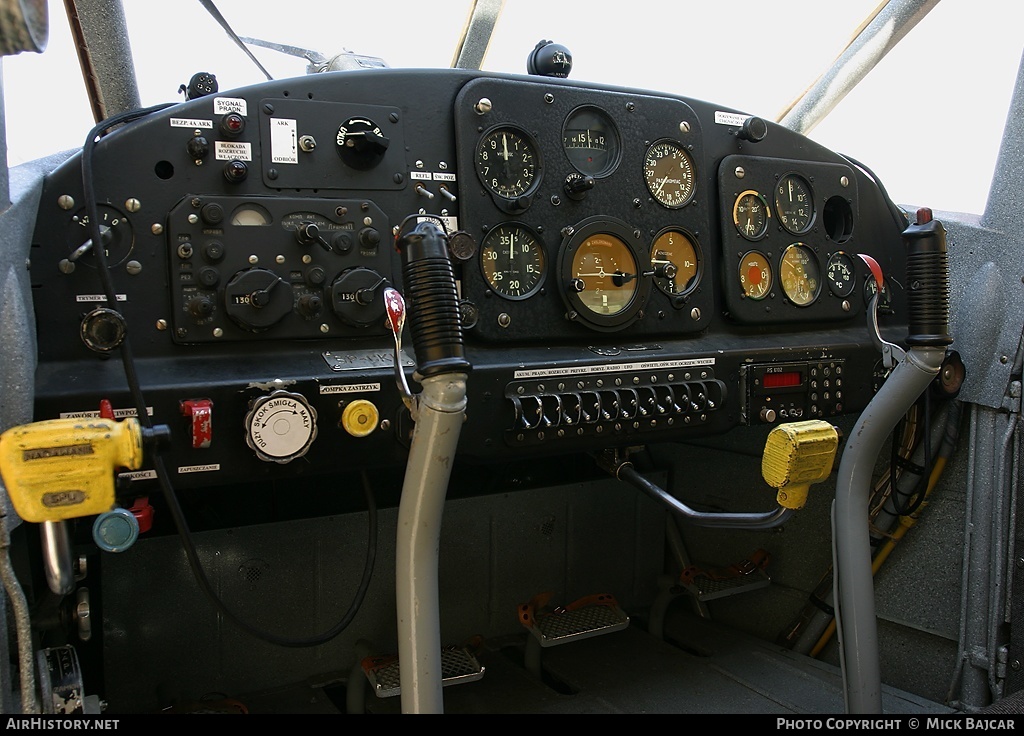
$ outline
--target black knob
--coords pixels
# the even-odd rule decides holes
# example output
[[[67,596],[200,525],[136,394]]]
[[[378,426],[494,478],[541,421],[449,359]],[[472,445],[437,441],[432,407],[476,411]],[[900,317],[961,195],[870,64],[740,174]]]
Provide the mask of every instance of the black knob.
[[[224,255],[224,247],[222,243],[216,241],[212,241],[203,245],[203,251],[205,258],[212,262],[219,261]]]
[[[215,203],[208,203],[201,208],[200,214],[204,222],[209,225],[214,226],[218,225],[224,220],[224,211],[222,205]]]
[[[218,283],[219,279],[219,273],[217,269],[209,266],[199,270],[199,280],[201,284],[207,287],[212,287]]]
[[[201,320],[209,317],[212,315],[214,308],[213,302],[206,296],[197,296],[189,300],[187,304],[188,313],[193,317]]]
[[[309,317],[313,317],[321,312],[323,300],[318,294],[305,294],[298,299],[298,310],[304,316]]]
[[[572,56],[566,47],[548,40],[540,40],[527,59],[527,70],[529,74],[551,77],[564,78],[568,77],[572,67]]]
[[[375,249],[378,245],[380,241],[380,234],[375,228],[365,228],[359,232],[359,240],[361,247],[369,249]]]
[[[596,182],[593,176],[577,174],[571,174],[565,181],[563,188],[567,195],[574,200],[581,200],[589,190],[593,189]]]
[[[755,116],[751,116],[746,118],[737,134],[739,138],[755,143],[764,139],[767,133],[767,125],[765,121],[759,117]]]
[[[203,136],[196,136],[187,141],[186,148],[189,156],[194,159],[203,159],[209,154],[209,141]]]

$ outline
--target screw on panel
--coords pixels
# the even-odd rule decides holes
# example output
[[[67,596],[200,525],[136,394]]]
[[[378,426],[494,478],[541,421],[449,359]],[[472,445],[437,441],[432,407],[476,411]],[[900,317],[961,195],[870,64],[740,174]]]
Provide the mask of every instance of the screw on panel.
[[[213,330],[213,335],[215,338],[219,338],[223,336],[223,329],[219,327],[218,327]]]
[[[844,175],[845,176],[841,176],[840,181],[840,185],[845,188],[849,186],[849,181],[848,177]]]
[[[125,208],[128,212],[133,213],[138,212],[141,208],[141,202],[136,198],[130,198],[125,201]]]
[[[58,200],[57,202],[59,207],[64,210],[70,210],[75,206],[75,202],[74,198],[69,195],[64,195],[58,196]]]
[[[690,132],[690,123],[684,120],[680,122],[679,128],[681,133],[686,134]]]
[[[490,112],[492,108],[492,103],[488,98],[484,97],[479,100],[474,106],[474,110],[479,116]]]
[[[126,270],[128,274],[132,275],[136,275],[141,272],[142,266],[140,262],[136,260],[130,260],[126,265]]]
[[[165,331],[169,325],[165,319],[158,319],[155,326],[158,331]]]
[[[58,268],[62,273],[66,274],[70,274],[74,272],[75,268],[75,264],[68,259],[63,259],[58,263]]]
[[[554,100],[554,96],[550,93],[546,93],[543,98],[545,103],[550,104],[552,104]]]
[[[701,312],[699,308],[695,307],[691,310],[690,317],[695,321],[699,321],[701,317]]]
[[[737,166],[735,170],[734,169],[734,174],[736,178],[741,179],[745,177],[745,171],[743,167]]]

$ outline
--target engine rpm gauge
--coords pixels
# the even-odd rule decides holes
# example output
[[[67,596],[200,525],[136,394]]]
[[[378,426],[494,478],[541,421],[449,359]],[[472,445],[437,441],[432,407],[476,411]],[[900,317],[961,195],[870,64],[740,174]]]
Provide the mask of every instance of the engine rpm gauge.
[[[806,306],[814,302],[820,291],[820,268],[816,257],[811,249],[805,245],[797,243],[789,246],[784,251],[780,265],[780,281],[783,291],[788,299],[797,306]]]
[[[694,162],[687,150],[679,143],[669,140],[661,140],[651,145],[644,156],[643,173],[646,184],[651,195],[656,201],[667,208],[674,209],[683,207],[692,199],[696,184]]]
[[[478,142],[475,155],[475,166],[480,180],[487,189],[500,199],[514,201],[530,193],[539,182],[540,157],[536,146],[527,132],[514,126],[499,126],[485,133]]]
[[[575,109],[566,119],[563,131],[563,148],[569,161],[580,173],[597,177],[604,177],[611,173],[618,163],[620,152],[620,141],[618,132],[612,120],[600,109],[588,105]]]
[[[545,272],[545,251],[542,243],[529,228],[517,223],[503,223],[489,231],[483,240],[480,249],[481,268],[485,279],[494,292],[506,298],[516,300],[524,299],[535,293],[541,286]]]
[[[697,286],[700,262],[699,249],[694,240],[685,233],[676,229],[669,229],[658,236],[652,245],[651,252],[651,261],[655,274],[655,282],[661,290],[673,296],[682,296]]]
[[[839,250],[830,257],[826,266],[826,279],[830,290],[836,297],[847,297],[852,293],[855,287],[855,264],[850,255]]]
[[[768,294],[772,284],[773,277],[771,265],[765,255],[757,251],[750,251],[743,256],[740,261],[738,275],[745,296],[755,300],[764,299]]]
[[[755,190],[745,190],[738,195],[733,206],[733,222],[738,232],[744,237],[750,240],[758,240],[766,234],[771,213],[766,198]]]
[[[775,189],[775,208],[778,219],[785,229],[795,235],[803,234],[809,230],[813,220],[814,208],[811,187],[807,180],[798,174],[787,174],[781,178]]]

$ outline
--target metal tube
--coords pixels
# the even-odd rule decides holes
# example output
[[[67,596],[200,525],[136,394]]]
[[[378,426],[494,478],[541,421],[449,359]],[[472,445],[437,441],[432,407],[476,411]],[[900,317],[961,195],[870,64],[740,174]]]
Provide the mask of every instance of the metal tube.
[[[443,373],[421,380],[422,390],[417,397],[417,412],[397,520],[396,583],[401,696],[402,713],[443,713],[443,678],[441,656],[438,581],[438,562],[442,512],[466,405],[466,374]]]
[[[937,5],[940,0],[889,0],[876,14],[825,73],[778,118],[781,125],[806,135],[900,42],[907,33]]]
[[[881,681],[875,608],[869,526],[867,517],[871,478],[882,445],[896,424],[939,372],[945,353],[945,347],[913,347],[898,365],[860,416],[845,447],[839,469],[833,512],[834,595],[837,602],[836,617],[846,695],[846,705],[848,713],[881,713]]]
[[[48,586],[52,592],[58,595],[67,595],[73,591],[75,582],[73,569],[71,544],[66,522],[61,521],[55,522],[46,521],[41,524],[39,529],[43,554],[43,558]]]
[[[142,108],[122,0],[63,0],[66,11],[96,123],[118,114]]]
[[[793,510],[782,507],[766,512],[702,512],[691,508],[639,474],[630,463],[624,463],[616,471],[617,477],[643,491],[656,500],[666,505],[672,510],[699,526],[721,528],[748,529],[763,529],[772,528],[784,522],[793,514]]]

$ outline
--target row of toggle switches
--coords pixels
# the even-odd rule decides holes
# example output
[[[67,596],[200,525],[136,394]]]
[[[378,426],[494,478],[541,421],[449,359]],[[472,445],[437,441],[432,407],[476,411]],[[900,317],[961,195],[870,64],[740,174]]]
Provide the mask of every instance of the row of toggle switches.
[[[506,396],[514,406],[514,431],[556,429],[558,437],[589,426],[610,424],[612,429],[640,430],[675,424],[678,420],[687,423],[706,421],[708,413],[714,411],[723,405],[726,387],[720,380],[710,379],[685,382],[597,389],[560,393],[522,393],[506,390]]]

